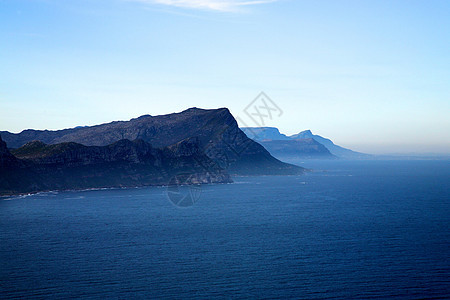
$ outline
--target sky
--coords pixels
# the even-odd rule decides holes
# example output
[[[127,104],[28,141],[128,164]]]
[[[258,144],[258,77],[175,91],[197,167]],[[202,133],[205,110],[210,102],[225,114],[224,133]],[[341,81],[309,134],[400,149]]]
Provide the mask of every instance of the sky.
[[[209,108],[228,107],[242,126],[275,126],[288,136],[308,129],[343,146],[369,153],[450,153],[450,11],[450,1],[416,1],[276,0],[270,1],[224,0],[0,0],[0,130],[19,132],[25,129],[60,129],[134,118],[145,114],[156,115],[182,111],[190,107]],[[255,99],[263,91],[280,110],[262,123],[253,121],[246,112],[256,104]]]

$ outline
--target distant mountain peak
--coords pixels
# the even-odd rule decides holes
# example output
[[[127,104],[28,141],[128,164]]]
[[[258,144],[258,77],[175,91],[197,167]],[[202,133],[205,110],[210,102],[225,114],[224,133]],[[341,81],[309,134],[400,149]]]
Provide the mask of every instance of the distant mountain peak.
[[[311,130],[304,130],[297,134],[291,135],[290,138],[293,139],[301,139],[310,138],[314,138],[314,135]]]
[[[312,135],[314,134],[310,131],[312,130],[305,130],[301,132],[303,134],[308,135]]]
[[[274,127],[244,127],[240,129],[250,138],[256,141],[273,140],[289,140],[290,138],[280,132],[278,128]]]
[[[300,132],[300,133],[289,136],[289,137],[279,132],[278,128],[272,127],[245,127],[241,128],[248,137],[263,144],[265,146],[271,149],[276,149],[274,143],[270,143],[264,144],[265,142],[288,141],[297,141],[301,140],[306,145],[305,139],[313,139],[317,142],[322,145],[333,155],[338,157],[353,158],[366,158],[370,156],[366,154],[356,152],[336,145],[330,140],[319,135],[313,134],[311,130],[305,130]],[[278,154],[283,152],[281,147],[280,149],[276,148],[277,152],[271,151]],[[287,144],[279,143],[278,144],[286,146],[287,147]],[[298,149],[298,145],[294,146]],[[286,148],[284,152],[288,151]],[[281,155],[277,156],[281,158]]]

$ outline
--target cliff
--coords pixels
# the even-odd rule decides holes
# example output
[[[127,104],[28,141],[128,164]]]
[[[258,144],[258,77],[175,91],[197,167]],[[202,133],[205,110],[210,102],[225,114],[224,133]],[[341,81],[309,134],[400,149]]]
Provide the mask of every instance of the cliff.
[[[0,168],[0,194],[13,194],[52,190],[118,187],[128,187],[152,185],[168,185],[174,176],[187,175],[185,184],[220,183],[228,183],[232,181],[228,173],[221,168],[201,151],[196,141],[183,141],[169,148],[157,149],[142,140],[129,141],[125,139],[106,146],[87,146],[72,142],[48,145],[39,141],[30,142],[10,153],[0,137],[0,160],[2,164]]]

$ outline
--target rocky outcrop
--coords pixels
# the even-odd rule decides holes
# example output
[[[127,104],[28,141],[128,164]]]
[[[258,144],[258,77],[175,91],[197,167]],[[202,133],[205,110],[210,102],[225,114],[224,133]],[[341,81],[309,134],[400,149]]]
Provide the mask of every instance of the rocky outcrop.
[[[2,164],[0,168],[0,194],[13,194],[52,190],[122,187],[128,187],[154,185],[167,185],[173,182],[172,178],[186,178],[183,184],[226,183],[232,182],[230,175],[199,150],[199,145],[194,141],[186,141],[168,148],[158,149],[141,140],[132,141],[124,139],[107,146],[87,146],[72,142],[50,145],[37,141],[30,142],[10,153],[2,140],[0,144],[0,157]]]
[[[0,138],[0,170],[3,170],[16,167],[19,165],[19,161],[11,154],[7,147],[6,143],[2,140],[1,135]]]

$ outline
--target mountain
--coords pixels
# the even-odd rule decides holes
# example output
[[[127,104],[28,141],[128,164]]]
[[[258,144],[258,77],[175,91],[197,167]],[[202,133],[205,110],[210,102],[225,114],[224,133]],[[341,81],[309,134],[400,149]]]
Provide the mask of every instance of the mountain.
[[[313,139],[299,139],[297,140],[272,140],[260,141],[261,145],[262,145],[275,157],[284,161],[294,161],[297,159],[324,159],[337,158],[333,156],[327,148]]]
[[[270,127],[244,127],[240,129],[250,138],[256,141],[265,147],[268,152],[277,158],[286,161],[294,161],[300,159],[329,159],[336,158],[327,148],[312,138],[294,139],[279,132],[278,128]]]
[[[366,158],[370,157],[370,155],[353,151],[349,149],[344,148],[333,143],[330,139],[324,138],[318,135],[314,135],[310,130],[306,130],[296,134],[289,137],[292,139],[314,139],[319,143],[325,146],[332,154],[342,158]]]
[[[20,163],[15,156],[11,154],[7,147],[7,144],[2,140],[0,135],[0,170],[8,170],[8,169],[17,167],[21,164]]]
[[[162,149],[153,148],[150,144],[140,140],[131,141],[126,139],[121,140],[106,146],[87,146],[72,142],[49,145],[39,141],[32,141],[17,149],[10,152],[0,137],[0,194],[13,194],[52,190],[123,187],[145,186],[150,185],[168,185],[173,177],[184,177],[183,184],[226,183],[232,182],[229,174],[221,168],[202,152],[196,139],[190,139]]]
[[[157,116],[145,115],[129,121],[119,121],[93,126],[80,127],[56,131],[42,130],[25,130],[17,134],[4,131],[0,133],[10,148],[18,148],[33,140],[38,140],[47,144],[54,144],[72,142],[88,146],[105,146],[123,139],[133,140],[140,139],[150,144],[155,148],[160,148],[168,147],[189,139],[195,138],[198,143],[199,151],[203,153],[210,158],[220,167],[235,175],[274,175],[301,174],[304,170],[303,168],[284,163],[273,157],[264,147],[250,139],[240,130],[235,119],[227,108],[205,110],[205,109],[192,108],[179,113]]]
[[[353,151],[334,144],[330,139],[324,138],[318,135],[314,135],[310,130],[303,131],[298,134],[287,136],[279,132],[278,128],[270,127],[245,127],[240,129],[250,138],[262,144],[271,154],[280,159],[285,159],[286,156],[301,158],[343,158],[360,159],[372,157],[370,155]],[[316,145],[313,147],[312,141],[306,141],[311,139],[324,146],[329,151],[324,151],[324,149]],[[286,142],[289,141],[295,141],[294,140],[301,143]]]
[[[256,141],[275,140],[290,140],[292,139],[285,135],[280,133],[279,129],[274,127],[242,127],[241,130],[251,139]]]

